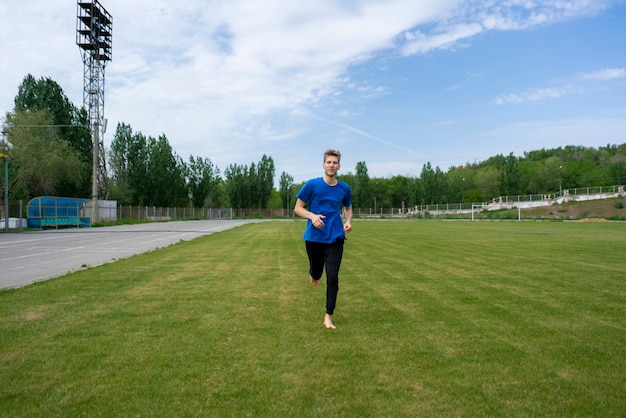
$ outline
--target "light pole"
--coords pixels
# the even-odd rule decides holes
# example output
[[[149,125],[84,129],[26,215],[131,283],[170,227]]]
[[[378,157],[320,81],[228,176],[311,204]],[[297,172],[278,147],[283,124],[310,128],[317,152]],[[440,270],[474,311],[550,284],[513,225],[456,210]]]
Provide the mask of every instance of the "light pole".
[[[8,216],[9,209],[8,194],[8,188],[9,184],[8,179],[8,165],[9,155],[2,153],[0,153],[0,158],[4,159],[5,174],[4,179],[5,177],[4,197],[5,205],[5,231],[9,231]]]
[[[93,145],[92,190],[92,212],[91,217],[92,223],[98,220],[99,215],[98,206],[99,188],[106,186],[106,164],[103,141],[100,129],[104,132],[106,125],[106,119],[104,119],[104,99],[105,67],[112,57],[112,17],[98,0],[77,0],[77,17],[76,42],[81,51],[84,67],[84,76],[83,104],[88,112]]]

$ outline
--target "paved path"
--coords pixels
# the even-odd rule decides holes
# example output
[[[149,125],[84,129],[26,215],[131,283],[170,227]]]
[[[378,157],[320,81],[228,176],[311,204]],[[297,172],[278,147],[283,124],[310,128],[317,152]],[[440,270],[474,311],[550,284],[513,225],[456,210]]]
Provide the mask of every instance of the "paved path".
[[[19,233],[0,233],[0,289],[20,287],[39,281],[59,276],[86,267],[91,267],[171,245],[182,240],[188,241],[198,237],[233,228],[250,222],[260,222],[260,220],[209,220],[205,221],[183,221],[91,228],[51,230]]]

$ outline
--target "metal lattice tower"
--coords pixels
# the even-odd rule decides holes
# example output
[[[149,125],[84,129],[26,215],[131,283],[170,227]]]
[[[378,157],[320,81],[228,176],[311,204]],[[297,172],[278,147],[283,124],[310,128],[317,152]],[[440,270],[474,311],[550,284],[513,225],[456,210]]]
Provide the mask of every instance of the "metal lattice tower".
[[[80,49],[84,65],[84,80],[83,103],[88,112],[93,145],[92,220],[98,220],[98,196],[102,194],[108,198],[105,152],[102,136],[106,129],[106,119],[104,119],[104,102],[105,66],[111,60],[112,48],[112,17],[97,0],[88,1],[78,0],[77,5],[77,21],[76,42]]]

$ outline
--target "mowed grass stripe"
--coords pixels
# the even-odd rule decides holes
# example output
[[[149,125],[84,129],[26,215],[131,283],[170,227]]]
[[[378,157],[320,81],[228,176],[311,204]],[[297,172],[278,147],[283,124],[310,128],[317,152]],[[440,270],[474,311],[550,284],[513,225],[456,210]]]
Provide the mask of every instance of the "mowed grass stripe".
[[[391,230],[386,223],[378,223],[373,234],[362,237],[364,242],[374,242],[379,255],[377,264],[367,261],[367,254],[355,264],[367,266],[361,274],[376,276],[373,292],[386,294],[405,313],[415,313],[411,319],[415,325],[412,329],[442,343],[438,352],[453,355],[480,353],[481,360],[476,363],[482,369],[493,355],[494,365],[505,370],[519,360],[518,369],[536,370],[541,376],[545,371],[545,363],[562,361],[577,341],[582,351],[603,336],[607,341],[623,340],[625,295],[623,282],[618,282],[614,272],[625,266],[618,254],[624,246],[624,233],[605,235],[610,226],[559,224],[509,224],[505,227],[498,224],[439,224],[433,229],[426,223],[412,228]],[[613,355],[624,351],[623,341],[605,358],[594,358],[593,363],[608,362],[620,370],[619,359]],[[602,261],[588,259],[586,250],[593,247],[591,258],[598,252],[603,254]],[[534,389],[549,394],[554,390],[535,385]],[[536,359],[535,352],[546,353],[545,358]],[[599,316],[590,314],[586,308],[596,310]],[[596,328],[603,321],[609,329]],[[596,242],[601,236],[606,240],[600,245]],[[553,256],[545,256],[548,247]],[[493,368],[486,367],[487,374],[492,373]],[[396,275],[384,274],[395,269]],[[499,349],[504,350],[502,356],[497,356]],[[405,273],[398,274],[398,269],[404,269]],[[601,377],[596,383],[603,386]],[[406,260],[414,260],[413,266]]]
[[[16,290],[0,292],[0,409],[12,416],[52,415],[335,416],[406,416],[435,415],[544,416],[565,415],[620,416],[626,408],[625,356],[626,352],[626,284],[619,273],[625,269],[621,253],[626,246],[626,224],[363,221],[357,220],[346,244],[334,332],[322,329],[325,283],[317,289],[309,286],[302,221],[253,224]]]

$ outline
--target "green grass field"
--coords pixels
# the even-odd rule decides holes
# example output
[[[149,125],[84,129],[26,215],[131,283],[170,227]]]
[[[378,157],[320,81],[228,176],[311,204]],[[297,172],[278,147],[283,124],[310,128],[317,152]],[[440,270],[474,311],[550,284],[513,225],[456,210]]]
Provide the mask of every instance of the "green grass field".
[[[346,244],[334,331],[323,328],[325,282],[318,289],[309,286],[301,220],[253,224],[19,289],[0,292],[0,416],[261,416],[265,417],[392,416],[625,416],[626,404],[626,223],[356,221]]]

